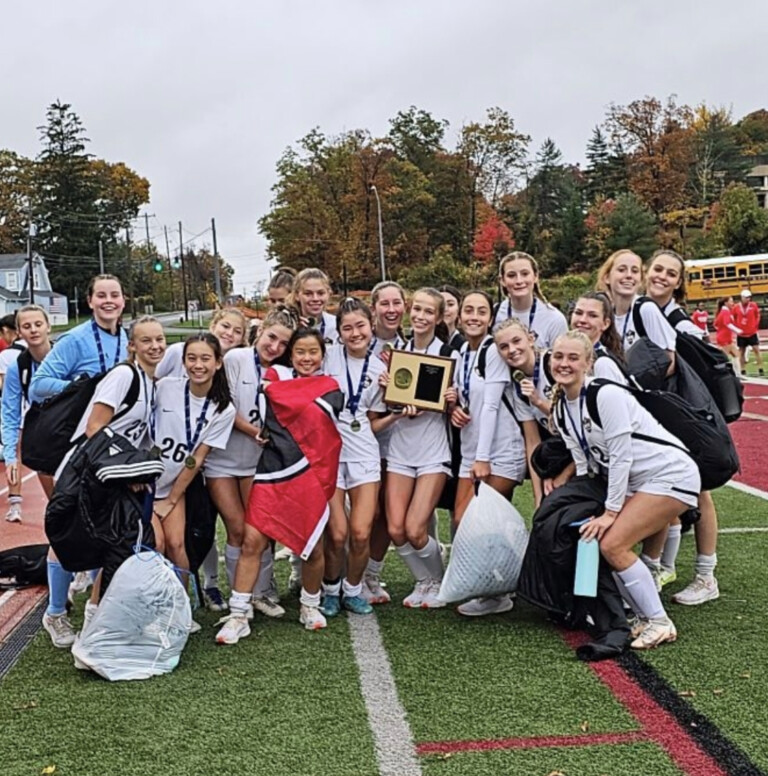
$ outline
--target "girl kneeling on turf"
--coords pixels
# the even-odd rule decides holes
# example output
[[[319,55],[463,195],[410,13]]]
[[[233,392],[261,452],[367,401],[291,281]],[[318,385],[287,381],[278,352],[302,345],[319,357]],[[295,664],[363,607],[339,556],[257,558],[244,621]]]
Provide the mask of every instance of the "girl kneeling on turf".
[[[341,607],[358,614],[369,614],[373,609],[363,596],[362,579],[368,563],[372,525],[375,517],[381,476],[380,453],[374,431],[387,422],[381,418],[386,411],[380,379],[387,369],[372,349],[372,313],[366,304],[349,297],[341,303],[337,317],[337,326],[342,345],[329,345],[325,359],[324,374],[336,379],[346,399],[345,409],[340,416],[338,426],[343,443],[335,494],[330,503],[330,520],[326,530],[324,595],[323,610],[328,618],[337,615]],[[347,541],[346,576],[341,580]],[[350,512],[348,517],[344,503],[348,493],[350,501]]]
[[[230,615],[222,620],[223,626],[215,637],[218,644],[234,644],[251,633],[248,621],[251,592],[260,572],[262,554],[269,545],[271,538],[254,525],[255,520],[249,509],[245,517],[243,544],[235,572],[233,588],[229,602]],[[321,535],[308,556],[301,564],[300,621],[308,631],[326,628],[327,624],[320,607],[324,561],[323,540]],[[271,370],[282,380],[315,376],[321,372],[325,353],[325,342],[320,332],[314,329],[300,328],[293,335],[288,346],[288,353],[292,368],[277,366]],[[268,439],[260,437],[261,444],[268,444]]]
[[[552,373],[557,386],[553,400],[552,425],[563,437],[573,457],[579,475],[602,472],[607,474],[607,495],[603,514],[594,516],[580,528],[582,539],[599,541],[601,553],[615,571],[614,575],[622,595],[638,616],[640,622],[633,629],[633,649],[648,649],[676,639],[677,633],[662,604],[650,571],[634,552],[633,547],[643,539],[660,531],[682,512],[696,505],[701,483],[697,466],[680,441],[666,430],[622,387],[608,383],[600,387],[595,398],[598,417],[591,417],[587,395],[594,352],[591,341],[581,332],[571,331],[556,339],[551,356]]]

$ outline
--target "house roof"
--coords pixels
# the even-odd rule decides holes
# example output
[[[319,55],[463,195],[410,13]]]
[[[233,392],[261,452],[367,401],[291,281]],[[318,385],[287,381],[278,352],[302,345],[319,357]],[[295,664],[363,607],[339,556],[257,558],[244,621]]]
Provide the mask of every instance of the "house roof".
[[[0,254],[0,269],[18,269],[23,267],[28,262],[28,258],[26,254],[16,253],[18,254]]]
[[[0,297],[8,300],[17,301],[25,301],[29,298],[28,295],[22,296],[15,292],[0,286]]]

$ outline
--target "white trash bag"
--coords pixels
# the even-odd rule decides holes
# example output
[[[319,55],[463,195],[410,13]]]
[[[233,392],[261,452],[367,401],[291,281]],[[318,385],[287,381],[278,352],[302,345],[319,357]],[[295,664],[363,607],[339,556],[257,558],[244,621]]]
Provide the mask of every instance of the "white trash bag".
[[[488,597],[515,591],[528,541],[528,532],[522,518],[509,501],[487,484],[480,483],[477,494],[472,499],[460,523],[452,544],[449,563],[443,578],[438,598],[447,603],[481,596]]]
[[[155,551],[145,551],[126,559],[115,574],[93,618],[79,635],[71,650],[76,662],[111,681],[143,679],[170,672],[176,667],[188,637],[192,619],[189,599],[171,564]]]

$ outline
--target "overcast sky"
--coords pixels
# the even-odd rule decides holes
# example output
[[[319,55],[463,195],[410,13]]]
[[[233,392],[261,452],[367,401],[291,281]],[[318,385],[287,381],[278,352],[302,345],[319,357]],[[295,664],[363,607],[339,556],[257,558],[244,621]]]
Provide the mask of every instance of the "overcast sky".
[[[483,119],[486,108],[497,105],[511,112],[519,130],[532,135],[534,149],[547,136],[553,137],[569,161],[582,161],[588,136],[611,102],[623,104],[648,94],[662,98],[675,92],[680,102],[731,106],[735,118],[768,105],[768,4],[763,0],[644,0],[473,0],[275,0],[271,2],[104,0],[38,0],[32,3],[2,3],[3,40],[0,115],[0,145],[33,157],[39,150],[37,126],[44,123],[46,106],[57,98],[72,105],[87,127],[92,153],[112,162],[123,161],[151,182],[151,235],[162,235],[162,226],[184,222],[185,240],[207,228],[216,216],[220,252],[236,269],[236,291],[249,290],[268,275],[264,241],[257,233],[257,219],[269,209],[275,164],[284,149],[317,125],[328,136],[360,127],[382,136],[397,111],[414,105],[450,122],[449,143],[463,122]]]

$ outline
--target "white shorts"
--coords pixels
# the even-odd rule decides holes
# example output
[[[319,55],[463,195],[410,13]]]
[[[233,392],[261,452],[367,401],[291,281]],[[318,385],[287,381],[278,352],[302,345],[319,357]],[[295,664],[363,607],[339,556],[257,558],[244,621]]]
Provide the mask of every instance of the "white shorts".
[[[674,467],[673,471],[665,472],[663,476],[656,477],[641,485],[635,491],[655,495],[672,497],[692,508],[698,507],[698,501],[701,490],[701,481],[698,469],[691,459],[688,465]]]
[[[339,465],[336,487],[343,490],[348,491],[363,484],[374,483],[379,483],[381,480],[381,464],[379,460],[364,462],[341,462]]]
[[[444,474],[451,478],[452,475],[450,462],[428,464],[420,466],[409,466],[404,464],[388,461],[387,466],[387,474],[398,474],[415,479],[423,475],[434,474]]]
[[[490,461],[492,476],[502,477],[515,482],[520,483],[524,481],[526,473],[526,463],[524,459],[517,461],[504,460],[500,461]],[[458,474],[459,478],[466,479],[470,479],[470,471],[474,461],[462,459]]]

